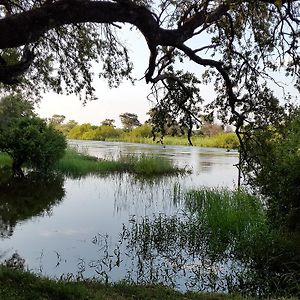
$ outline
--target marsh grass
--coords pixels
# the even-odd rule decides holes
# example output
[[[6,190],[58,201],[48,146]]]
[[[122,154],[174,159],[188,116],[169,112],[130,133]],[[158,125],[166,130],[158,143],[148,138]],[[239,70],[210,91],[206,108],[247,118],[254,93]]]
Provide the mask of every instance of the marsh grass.
[[[169,174],[180,173],[180,171],[184,171],[178,168],[174,167],[173,163],[171,161],[161,157],[159,157],[142,155],[138,157],[132,157],[131,163],[132,163],[130,170],[132,172],[139,175],[147,176],[160,175]]]
[[[195,215],[201,225],[209,235],[211,237],[211,241],[216,240],[218,245],[225,244],[233,245],[233,242],[246,243],[251,242],[252,239],[256,239],[257,235],[267,230],[267,218],[261,202],[258,198],[242,190],[236,191],[230,191],[226,189],[201,189],[203,190],[192,191],[188,192],[185,197],[185,203],[189,212]]]
[[[128,165],[125,161],[102,160],[96,158],[83,153],[78,152],[76,149],[68,148],[63,158],[58,161],[54,166],[53,169],[67,175],[74,176],[83,176],[91,174],[103,174],[111,172],[122,172],[128,170]]]
[[[237,291],[249,295],[264,297],[294,295],[299,295],[300,291],[299,280],[299,265],[300,257],[297,258],[296,242],[288,233],[279,228],[274,228],[268,222],[265,210],[260,199],[242,190],[237,191],[210,189],[195,190],[185,193],[179,193],[177,186],[174,190],[176,199],[181,196],[186,209],[180,214],[168,216],[161,214],[152,218],[147,217],[139,219],[133,218],[126,234],[131,251],[138,257],[136,269],[142,270],[141,277],[149,273],[157,275],[169,284],[174,284],[173,280],[180,272],[184,272],[191,283],[204,290],[215,290],[216,287],[231,292]]]
[[[98,175],[116,172],[126,172],[141,176],[153,176],[182,173],[187,171],[186,170],[175,167],[172,162],[160,157],[142,155],[140,156],[119,156],[119,158],[115,160],[111,159],[99,159],[77,151],[76,149],[68,149],[64,157],[54,166],[54,170],[58,171],[64,174],[72,176],[82,176],[90,174],[98,174]]]

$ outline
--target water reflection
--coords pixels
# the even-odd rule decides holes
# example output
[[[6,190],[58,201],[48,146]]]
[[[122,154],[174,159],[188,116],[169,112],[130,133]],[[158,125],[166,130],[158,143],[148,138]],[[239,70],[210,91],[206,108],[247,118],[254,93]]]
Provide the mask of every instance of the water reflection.
[[[30,219],[35,216],[49,215],[54,205],[56,205],[63,199],[65,192],[63,187],[64,181],[63,177],[59,175],[52,175],[48,177],[44,177],[39,174],[33,173],[29,173],[23,178],[12,178],[14,177],[3,178],[0,182],[0,237],[5,238],[12,237],[15,226],[22,221]]]
[[[105,280],[116,281],[127,277],[136,278],[140,281],[149,279],[138,274],[142,264],[132,264],[131,258],[137,259],[138,255],[126,244],[122,235],[127,234],[124,230],[123,223],[129,231],[133,219],[148,218],[152,220],[156,216],[162,214],[169,217],[179,214],[186,209],[180,195],[189,189],[204,186],[224,186],[233,187],[237,171],[233,166],[237,161],[237,154],[218,149],[204,149],[187,147],[146,145],[94,142],[75,142],[90,154],[99,157],[116,157],[120,155],[133,155],[148,154],[162,156],[173,161],[178,166],[192,168],[194,173],[183,176],[162,177],[149,179],[139,178],[129,174],[117,174],[100,177],[96,176],[90,176],[78,178],[53,179],[54,183],[52,188],[50,182],[38,182],[42,179],[28,179],[26,184],[9,183],[10,187],[15,186],[17,190],[8,192],[12,195],[10,199],[3,196],[5,189],[1,187],[1,210],[10,205],[9,210],[19,217],[5,219],[5,215],[9,215],[7,211],[0,213],[3,224],[3,236],[10,236],[10,239],[1,239],[1,249],[8,250],[6,257],[17,251],[26,261],[29,268],[34,271],[41,272],[45,275],[59,277],[63,274],[81,274],[85,277],[97,276]],[[170,273],[172,269],[182,272],[189,272],[192,264],[181,262],[177,255],[178,262],[171,262],[167,263],[165,258],[159,261],[159,265],[171,266],[169,271],[164,266],[160,270],[172,280]],[[150,278],[157,278],[157,282],[163,279],[149,269]],[[208,261],[197,260],[196,265],[207,266]],[[177,237],[174,233],[174,251],[180,251],[176,245]],[[18,204],[27,202],[27,212]],[[179,265],[184,265],[183,271],[178,270]],[[47,211],[53,211],[49,217]],[[35,215],[39,218],[31,218]],[[211,269],[219,267],[215,265]],[[153,261],[149,260],[150,266]]]

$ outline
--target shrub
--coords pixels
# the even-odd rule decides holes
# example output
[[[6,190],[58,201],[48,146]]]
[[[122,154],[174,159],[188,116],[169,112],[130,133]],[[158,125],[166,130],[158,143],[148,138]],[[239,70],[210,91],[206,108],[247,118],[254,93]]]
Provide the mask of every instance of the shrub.
[[[280,225],[285,225],[290,229],[300,231],[300,143],[300,114],[296,113],[288,118],[285,122],[274,127],[269,127],[254,133],[251,142],[247,144],[248,150],[248,163],[250,160],[251,166],[245,166],[250,184],[257,188],[266,197],[271,221]],[[256,172],[250,172],[254,168]]]
[[[63,156],[66,145],[66,141],[62,134],[58,132],[52,127],[47,125],[42,119],[35,117],[24,117],[12,121],[2,134],[0,143],[1,151],[5,152],[11,156],[13,160],[13,164],[12,165],[14,174],[22,176],[23,174],[21,167],[25,164],[29,167],[38,170],[42,170],[44,171],[48,169],[58,160]]]

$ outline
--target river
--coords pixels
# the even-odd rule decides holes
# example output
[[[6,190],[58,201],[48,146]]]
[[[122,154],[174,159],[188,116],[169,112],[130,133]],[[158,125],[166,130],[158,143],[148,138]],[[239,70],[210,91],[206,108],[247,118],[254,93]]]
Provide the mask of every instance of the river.
[[[97,277],[107,281],[116,281],[128,276],[131,265],[122,258],[119,252],[124,250],[120,245],[120,234],[124,233],[124,226],[128,226],[140,218],[150,218],[161,214],[169,216],[174,215],[184,210],[184,206],[176,198],[176,193],[204,187],[222,187],[235,188],[238,174],[237,169],[234,165],[238,162],[238,155],[236,151],[229,152],[224,149],[177,146],[149,145],[139,144],[90,141],[69,141],[70,145],[90,154],[102,158],[115,158],[121,155],[152,155],[164,157],[174,162],[178,166],[192,170],[190,174],[179,176],[153,178],[149,180],[141,180],[129,174],[119,174],[104,176],[89,176],[82,178],[54,178],[45,183],[35,178],[13,193],[2,191],[0,197],[7,197],[10,201],[6,208],[2,207],[0,211],[0,225],[1,235],[0,248],[1,260],[6,259],[16,252],[24,259],[29,270],[45,275],[58,277],[62,276]],[[126,257],[131,255],[127,252]]]

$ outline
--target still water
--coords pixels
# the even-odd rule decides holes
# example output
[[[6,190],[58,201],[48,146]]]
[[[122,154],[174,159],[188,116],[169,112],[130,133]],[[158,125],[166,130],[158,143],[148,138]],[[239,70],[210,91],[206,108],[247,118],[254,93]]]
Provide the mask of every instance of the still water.
[[[31,179],[12,194],[7,188],[0,191],[1,204],[0,209],[0,260],[6,259],[16,252],[26,261],[26,265],[30,270],[44,275],[57,277],[68,276],[96,277],[108,281],[114,281],[129,277],[134,281],[138,281],[136,271],[131,265],[134,258],[130,257],[132,250],[121,242],[125,227],[129,227],[140,218],[146,217],[150,219],[162,214],[168,216],[180,214],[184,210],[184,206],[176,198],[176,193],[200,187],[226,187],[233,188],[237,181],[237,169],[234,165],[238,162],[237,152],[222,149],[176,146],[149,145],[126,143],[83,141],[68,141],[71,145],[92,155],[102,158],[113,158],[123,155],[134,155],[149,154],[164,157],[173,161],[177,166],[191,169],[192,173],[182,176],[164,177],[154,178],[150,180],[140,179],[128,174],[118,174],[101,177],[97,176],[89,176],[77,179],[57,177],[41,182],[36,178]],[[140,281],[152,281],[148,278]],[[180,280],[174,284],[180,285]]]

